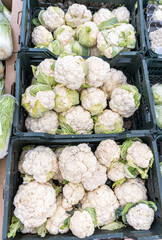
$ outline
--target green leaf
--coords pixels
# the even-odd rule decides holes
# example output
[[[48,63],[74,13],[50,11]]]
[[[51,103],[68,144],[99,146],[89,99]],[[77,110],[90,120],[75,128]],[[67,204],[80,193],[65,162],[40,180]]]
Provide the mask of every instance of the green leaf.
[[[24,146],[22,149],[23,151],[26,150],[30,149],[35,148],[35,145],[26,145],[28,146]]]
[[[64,220],[64,224],[59,228],[62,230],[66,228],[69,228],[70,224],[70,218],[72,217],[68,217],[68,218]]]
[[[91,88],[92,86],[90,84],[84,83],[84,85],[83,83],[81,87],[84,89],[87,88]]]
[[[133,93],[133,95],[135,103],[135,107],[138,108],[140,104],[141,95],[138,90],[135,86],[128,84],[124,84],[126,85],[121,85],[120,88],[129,91],[127,92]]]
[[[69,97],[72,104],[72,106],[80,104],[79,103],[79,93],[75,90],[67,89],[68,97]]]
[[[94,45],[95,45],[96,41],[96,39],[95,39],[90,36],[91,28],[88,26],[83,26],[85,27],[81,27],[81,29],[78,34],[79,39],[79,43],[84,46],[86,47],[90,47]]]
[[[30,182],[35,179],[33,177],[32,175],[29,175],[25,173],[26,174],[21,174],[22,179],[23,177],[23,182]]]
[[[40,24],[44,26],[45,24],[43,20],[42,15],[45,11],[46,10],[42,10],[39,12],[38,19],[40,23]]]
[[[157,207],[155,203],[151,201],[139,201],[137,204],[143,203],[146,204],[156,212],[157,211]]]
[[[56,55],[60,55],[62,53],[63,49],[61,46],[60,42],[57,40],[52,41],[48,46],[48,49],[54,53]]]
[[[137,169],[133,167],[128,165],[129,164],[125,164],[124,169],[126,174],[131,178],[136,178],[139,173],[138,173]]]
[[[117,221],[115,221],[111,223],[102,227],[101,230],[105,230],[112,231],[120,229],[124,227],[126,227],[126,225],[121,222]]]
[[[52,171],[51,171],[47,173],[47,182],[54,177],[55,173]]]
[[[45,237],[47,232],[46,228],[47,220],[44,224],[37,228],[37,234],[42,237]]]
[[[90,117],[92,118],[94,122],[98,122],[98,116],[97,115]]]
[[[115,212],[115,217],[117,220],[123,215],[123,211],[125,207],[126,206],[122,206],[118,208]]]
[[[17,236],[16,235],[16,232],[22,231],[23,229],[23,225],[19,219],[14,215],[13,216],[11,221],[11,225],[9,227],[9,233],[7,235],[8,238],[13,237]]]
[[[126,160],[127,151],[129,147],[133,144],[133,141],[138,141],[142,142],[142,140],[138,138],[128,138],[126,141],[125,140],[121,146],[121,158],[124,160]]]
[[[43,70],[40,70],[37,77],[37,82],[36,80],[37,84],[43,84],[44,86],[44,84],[50,87],[54,87],[56,83],[54,77],[55,76],[48,76],[41,71]]]
[[[75,53],[77,54],[75,55],[82,56],[90,56],[90,52],[89,48],[86,47],[81,45],[78,41],[74,41],[71,45],[72,45],[72,52]]]
[[[121,179],[117,181],[114,183],[113,182],[112,188],[115,188],[113,187],[118,186],[122,184],[126,181],[126,178],[122,178],[124,179]]]
[[[36,26],[37,26],[41,25],[40,21],[36,18],[34,18],[33,20],[32,18],[32,23]]]
[[[126,215],[130,209],[130,208],[134,207],[134,203],[129,203],[127,204],[126,204],[123,210],[122,215],[122,220],[124,224],[129,224],[127,222]]]
[[[140,175],[141,175],[142,179],[147,179],[148,177],[147,171],[148,173],[148,168],[144,169],[141,168],[135,164],[130,160],[128,160],[127,163],[128,165],[136,169]]]
[[[70,182],[64,179],[62,182],[63,185],[68,184]]]
[[[59,124],[61,128],[61,130],[59,129],[56,130],[56,134],[68,135],[77,134],[65,121],[65,117],[61,114],[59,114]]]
[[[4,93],[5,83],[5,79],[4,78],[0,80],[0,98]]]
[[[90,215],[93,221],[94,225],[95,229],[96,228],[98,224],[97,223],[96,211],[95,208],[86,207],[84,210],[86,210]]]
[[[32,85],[30,89],[30,94],[35,97],[38,92],[41,91],[50,91],[51,89],[52,88],[46,85],[40,84],[38,85]]]
[[[36,70],[37,72],[37,67],[33,65],[31,65],[32,69],[33,76],[34,74],[35,76]]]
[[[113,27],[114,25],[114,24],[118,23],[118,21],[116,17],[114,17],[106,21],[101,22],[98,26],[99,31],[102,31],[104,29],[108,29]]]
[[[61,34],[65,29],[65,27],[63,26],[61,26],[57,28],[54,32],[54,39],[58,40],[57,39],[57,38],[60,34],[61,36]]]
[[[61,191],[62,187],[63,186],[56,186],[55,188],[56,194],[56,198],[58,196]]]

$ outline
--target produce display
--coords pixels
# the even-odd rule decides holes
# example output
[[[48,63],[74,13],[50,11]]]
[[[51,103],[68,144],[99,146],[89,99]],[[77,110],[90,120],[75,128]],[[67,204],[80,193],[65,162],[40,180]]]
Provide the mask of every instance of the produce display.
[[[106,8],[101,8],[93,14],[85,5],[75,3],[68,7],[66,14],[62,9],[58,7],[50,6],[45,10],[40,10],[38,17],[33,19],[33,24],[37,26],[32,30],[32,42],[36,48],[46,48],[56,55],[65,55],[94,56],[98,56],[103,55],[109,59],[115,57],[119,52],[124,51],[129,51],[135,48],[136,42],[135,30],[133,26],[129,24],[130,20],[130,13],[125,6],[121,6],[116,8],[112,11]]]
[[[162,129],[162,84],[158,83],[154,85],[151,88],[154,101],[155,106],[154,104],[154,106],[156,118],[157,124],[159,127],[160,128]]]
[[[14,207],[14,211],[11,224],[9,230],[8,237],[14,237],[17,231],[21,231],[24,234],[28,233],[37,234],[42,237],[49,233],[53,235],[62,234],[71,231],[73,235],[82,238],[93,235],[95,228],[111,231],[125,227],[128,225],[137,230],[148,230],[154,220],[154,215],[157,209],[155,203],[148,201],[147,190],[145,183],[140,177],[144,179],[148,178],[148,171],[152,166],[154,159],[152,151],[140,138],[129,138],[120,145],[113,140],[109,139],[101,141],[94,152],[88,144],[84,143],[69,146],[63,146],[53,149],[43,146],[27,146],[23,148],[19,159],[18,168],[23,182],[19,187],[13,201]]]

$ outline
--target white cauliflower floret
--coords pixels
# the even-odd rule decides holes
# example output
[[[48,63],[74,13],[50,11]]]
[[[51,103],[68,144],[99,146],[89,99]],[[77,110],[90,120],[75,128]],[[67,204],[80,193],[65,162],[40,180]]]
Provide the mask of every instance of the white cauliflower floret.
[[[101,88],[105,93],[107,93],[109,98],[111,98],[112,91],[116,88],[122,85],[127,83],[127,79],[123,72],[119,70],[117,70],[113,68],[111,68],[109,72],[109,76],[108,74],[106,80]]]
[[[95,123],[95,128],[94,126],[95,133],[99,134],[102,133],[109,133],[113,132],[115,133],[122,132],[124,130],[123,127],[123,119],[119,114],[107,109],[102,112],[104,113],[99,114],[97,119]]]
[[[147,190],[144,185],[144,183],[140,178],[136,178],[134,179],[129,179],[125,182],[122,184],[115,187],[114,192],[119,201],[121,206],[122,206],[128,203],[135,203],[141,200],[147,200]]]
[[[130,209],[126,215],[126,217],[128,224],[134,228],[134,229],[139,230],[149,230],[153,221],[154,221],[154,210],[148,206],[149,205],[143,203],[139,203],[139,204],[131,208]]]
[[[65,18],[67,25],[68,25],[73,28],[75,28],[82,24],[86,22],[91,21],[92,17],[92,14],[90,10],[88,10],[86,6],[81,4],[71,4],[73,5],[69,6],[68,10],[65,16]]]
[[[81,103],[84,108],[84,109],[88,110],[91,114],[92,115],[97,115],[101,113],[107,106],[107,95],[101,90],[97,88],[91,87],[93,88],[88,88],[83,90],[81,93]]]
[[[124,179],[126,176],[124,166],[124,164],[120,162],[118,162],[114,164],[113,167],[108,169],[107,175],[110,180],[114,182],[119,181],[117,180]]]
[[[60,83],[68,88],[75,90],[76,89],[80,88],[83,83],[85,82],[85,78],[86,72],[84,68],[86,68],[86,64],[84,67],[85,62],[83,58],[79,56],[74,56],[76,57],[70,56],[66,56],[62,58],[60,58],[56,61],[55,66],[54,75],[56,82]]]
[[[52,42],[53,38],[52,33],[45,28],[46,27],[40,26],[36,26],[38,27],[35,27],[32,33],[32,41],[35,46],[39,44],[50,44],[48,43]]]
[[[23,230],[21,232],[24,234],[30,233],[31,234],[36,234],[37,233],[37,229],[35,228],[23,226]]]
[[[93,20],[96,24],[97,25],[98,25],[103,22],[115,17],[115,15],[109,10],[105,8],[101,8],[100,10],[93,15]]]
[[[108,140],[101,141],[97,148],[95,152],[95,155],[101,164],[105,165],[108,169],[109,168],[111,164],[114,160],[118,160],[120,159],[120,155],[121,151],[119,146],[118,146],[114,140],[112,140],[108,139]]]
[[[64,179],[71,182],[72,183],[81,183],[84,176],[90,171],[94,171],[96,168],[97,160],[93,153],[92,152],[90,147],[86,144],[79,144],[78,146],[74,146],[66,147],[62,152],[59,158],[59,165],[61,173]]]
[[[124,21],[129,22],[130,20],[130,13],[126,7],[122,6],[123,7],[119,7],[113,10],[112,12],[116,17],[119,22],[122,21]]]
[[[81,201],[84,196],[85,192],[85,191],[81,183],[77,184],[71,183],[66,184],[63,188],[63,195],[64,197],[62,201],[62,205],[65,209],[69,209],[70,208],[74,205],[79,203],[79,201]]]
[[[50,180],[54,175],[54,174],[58,172],[58,165],[56,157],[54,153],[50,148],[42,146],[39,146],[35,148],[31,150],[30,150],[25,154],[23,163],[22,164],[22,168],[26,174],[33,176],[33,178],[37,181],[41,183],[44,183]]]
[[[162,21],[162,7],[159,5],[155,11],[154,11],[152,15],[152,19],[155,21]]]
[[[95,208],[98,226],[102,226],[110,223],[114,221],[115,219],[115,212],[119,205],[118,201],[114,193],[110,188],[109,186],[105,185],[102,186],[91,192],[88,192],[87,195],[82,204],[82,209],[84,209],[87,207]]]
[[[84,238],[93,235],[94,231],[95,230],[93,221],[89,213],[85,210],[81,212],[79,211],[75,211],[73,215],[70,219],[70,229],[74,235],[80,238]]]
[[[35,182],[37,181],[32,181],[31,183],[25,184],[20,185],[15,197],[13,203],[15,207],[14,214],[25,226],[27,228],[36,228],[40,226],[46,222],[47,218],[51,217],[54,213],[56,209],[56,194],[54,189],[50,183],[42,184]]]
[[[36,68],[36,70],[34,76],[36,78],[38,77],[39,73],[42,73],[46,75],[46,76],[53,77],[54,73],[54,68],[51,67],[55,64],[55,60],[53,59],[46,59],[40,63]]]
[[[53,31],[58,27],[64,24],[65,21],[64,18],[65,13],[64,12],[61,8],[57,7],[49,6],[46,10],[42,12],[40,17],[45,28],[46,27],[48,30]]]
[[[85,24],[79,26],[76,30],[76,35],[77,33],[78,40],[80,44],[86,47],[91,47],[96,45],[97,43],[97,38],[99,31],[97,25],[93,22],[88,22],[84,23]]]
[[[92,191],[102,185],[104,185],[107,180],[107,176],[106,173],[107,169],[106,167],[101,165],[102,164],[97,163],[96,168],[97,169],[93,172],[90,172],[90,171],[85,175],[82,181],[84,188],[88,191]]]
[[[131,161],[137,165],[142,168],[146,168],[148,167],[151,160],[153,156],[152,152],[147,145],[147,144],[139,142],[141,141],[136,141],[134,142],[133,142],[131,146],[128,148],[126,158],[127,161],[131,160]]]
[[[52,134],[56,134],[55,133],[59,125],[58,122],[58,118],[57,114],[53,111],[49,111],[45,113],[43,117],[37,118],[33,118],[29,116],[26,118],[25,122],[25,126],[27,130],[27,131],[32,132],[43,132]]]
[[[84,108],[80,106],[72,107],[67,111],[68,112],[62,113],[62,115],[64,119],[63,121],[70,126],[73,130],[74,131],[79,134],[89,134],[92,130],[94,125],[93,120],[91,117],[90,113],[88,111],[84,110]]]
[[[102,86],[104,82],[106,82],[110,69],[110,64],[97,57],[89,57],[86,61],[86,62],[88,66],[88,73],[86,77],[86,83],[94,87],[98,87]]]
[[[33,146],[28,146],[27,149],[23,150],[21,153],[18,164],[18,169],[20,173],[25,174],[24,170],[23,169],[22,165],[24,161],[25,156],[28,151],[33,149],[35,147]]]
[[[151,47],[154,52],[156,49],[156,48],[161,47],[162,47],[162,28],[161,28],[157,30],[153,32],[152,31],[149,35],[149,38],[151,42]]]
[[[61,45],[61,47],[63,47],[69,43],[70,43],[71,40],[73,40],[73,35],[74,37],[75,31],[70,27],[65,25],[61,25],[63,26],[57,28],[54,33],[54,39],[59,41]]]

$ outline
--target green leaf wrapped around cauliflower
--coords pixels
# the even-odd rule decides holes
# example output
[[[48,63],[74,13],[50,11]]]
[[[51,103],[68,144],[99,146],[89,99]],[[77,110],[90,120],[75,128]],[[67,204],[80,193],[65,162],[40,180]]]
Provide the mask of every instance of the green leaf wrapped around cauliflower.
[[[80,88],[81,86],[85,81],[85,77],[88,71],[88,69],[87,65],[85,61],[82,57],[78,56],[66,56],[62,58],[60,58],[56,61],[55,66],[54,73],[55,81],[70,89],[75,90]]]
[[[0,81],[4,76],[4,67],[2,61],[0,61]]]
[[[155,104],[162,104],[162,84],[158,83],[154,85],[151,87],[151,89],[154,101]]]
[[[111,95],[111,99],[109,103],[109,107],[115,112],[116,112],[122,116],[123,117],[127,118],[133,115],[134,113],[138,108],[140,104],[141,95],[138,90],[135,86],[128,84],[124,84],[126,85],[121,85],[121,86],[114,89]]]
[[[113,10],[112,12],[116,17],[119,23],[120,22],[125,22],[129,23],[130,19],[130,13],[126,7],[122,6],[120,7],[119,7]]]
[[[100,163],[108,168],[109,168],[112,162],[117,161],[120,159],[120,152],[121,154],[120,147],[116,144],[117,143],[113,140],[108,139],[108,140],[101,141],[97,148],[95,152],[95,155],[98,160]]]
[[[118,180],[118,182],[123,180],[124,182],[127,176],[126,175],[126,174],[124,166],[125,166],[124,163],[118,161],[118,162],[113,163],[111,164],[109,169],[108,170],[107,175],[110,180],[114,182],[117,182]],[[128,177],[129,179],[129,176]]]
[[[21,172],[33,177],[33,179],[40,183],[45,183],[51,179],[52,179],[56,172],[57,174],[58,170],[58,164],[55,153],[49,148],[47,147],[41,146],[39,146],[35,148],[30,150],[25,154],[23,158],[21,158],[19,170],[24,170]]]
[[[63,10],[61,8],[57,7],[50,6],[45,10],[41,10],[38,16],[38,18],[41,24],[42,25],[47,29],[52,32],[57,28],[64,24],[65,22],[64,16],[65,14]]]
[[[87,84],[94,87],[98,87],[102,86],[104,82],[106,82],[110,69],[110,64],[105,61],[104,61],[100,58],[93,56],[94,57],[89,57],[86,61],[86,62],[88,66],[88,73],[86,77],[86,84]]]
[[[47,47],[49,51],[50,51],[54,54],[56,55],[60,55],[62,53],[63,49],[63,47],[61,47],[61,45],[59,41],[57,40],[55,40],[51,42],[50,43]]]
[[[76,35],[80,44],[86,47],[91,47],[96,45],[97,43],[97,38],[99,31],[97,25],[93,22],[88,22],[84,23],[85,24],[79,26],[76,30]]]
[[[45,113],[46,112],[53,109],[55,106],[55,94],[48,85],[31,85],[26,89],[24,94],[22,94],[22,105],[26,110],[31,117],[36,118],[42,117]]]
[[[158,127],[162,129],[162,105],[156,105],[154,106],[155,112],[156,120]]]
[[[97,115],[103,112],[103,111],[107,106],[107,95],[101,90],[97,88],[91,87],[93,88],[88,88],[83,90],[81,93],[81,103],[84,108],[84,109],[88,110],[91,114],[93,117],[93,115]]]
[[[80,25],[86,22],[87,22],[91,21],[92,17],[92,14],[90,10],[89,11],[85,5],[75,3],[70,6],[69,7],[67,13],[65,15],[66,24],[73,28],[77,28]]]
[[[32,132],[42,132],[51,134],[55,134],[57,129],[59,125],[58,121],[58,117],[56,113],[53,111],[49,111],[45,113],[43,117],[37,118],[33,118],[29,116],[26,118],[25,122],[25,126],[27,130],[27,131]]]
[[[71,27],[64,25],[63,25],[59,27],[54,31],[54,39],[59,41],[61,45],[61,47],[63,47],[67,44],[72,40],[73,40],[73,39],[75,32]]]
[[[104,113],[102,113],[97,116],[95,116],[95,123],[94,130],[96,134],[104,134],[115,133],[119,133],[124,131],[123,124],[123,119],[119,114],[107,109],[102,112]]]
[[[85,56],[89,56],[90,54],[90,49],[86,47],[81,45],[78,41],[72,40],[71,39],[70,43],[64,46],[64,51],[63,49],[62,56],[63,54],[68,55],[72,55]]]
[[[64,112],[71,108],[72,106],[80,104],[79,103],[79,95],[77,91],[76,90],[72,90],[65,87],[59,84],[57,84],[54,89],[55,95],[55,106],[54,110],[59,113],[62,112]]]
[[[110,223],[114,221],[115,219],[115,212],[118,207],[119,207],[119,203],[114,193],[109,186],[105,185],[102,185],[102,186],[98,188],[93,191],[88,192],[86,196],[82,201],[82,209],[84,209],[88,207],[93,208],[95,209],[96,213],[97,222],[98,226],[102,226]]]
[[[36,46],[42,44],[48,44],[53,41],[53,37],[51,32],[46,29],[46,28],[42,26],[38,26],[36,27],[35,27],[32,33],[32,43]]]
[[[106,80],[103,84],[103,86],[101,86],[101,89],[106,93],[107,93],[109,98],[111,98],[112,91],[116,88],[119,87],[124,84],[127,84],[127,78],[122,71],[114,69],[115,68],[111,68],[108,75],[107,76]]]
[[[141,200],[147,200],[147,189],[146,189],[143,181],[139,178],[134,178],[132,179],[128,179],[123,183],[115,187],[114,192],[121,206],[122,206],[128,203],[135,203]]]
[[[49,86],[52,87],[55,85],[54,73],[55,61],[54,59],[46,59],[40,63],[37,67],[32,65],[32,68],[33,74],[36,79],[36,84],[44,84]]]
[[[101,8],[100,10],[93,15],[93,21],[95,22],[99,29],[100,30],[107,28],[114,27],[112,26],[118,22],[116,16],[109,10],[105,8]]]

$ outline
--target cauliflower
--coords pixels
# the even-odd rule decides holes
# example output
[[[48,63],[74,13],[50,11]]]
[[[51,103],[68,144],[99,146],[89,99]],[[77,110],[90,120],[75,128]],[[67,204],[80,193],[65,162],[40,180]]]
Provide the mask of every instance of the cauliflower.
[[[118,21],[118,22],[125,21],[123,22],[128,22],[129,24],[130,18],[130,13],[126,7],[122,6],[123,7],[119,7],[113,10],[112,12],[116,17]]]
[[[87,207],[95,208],[98,226],[102,226],[110,223],[114,221],[115,219],[115,211],[119,206],[118,200],[117,199],[114,193],[110,188],[110,187],[106,185],[102,185],[102,186],[93,191],[87,193],[87,195],[82,202],[82,209],[84,209]]]
[[[57,82],[73,90],[75,90],[81,87],[81,86],[85,81],[85,77],[87,73],[87,65],[85,61],[82,57],[78,56],[72,57],[74,56],[66,56],[62,58],[59,58],[56,62],[55,66],[54,75],[56,82]]]
[[[59,165],[61,173],[63,177],[63,178],[72,183],[81,183],[83,178],[89,171],[91,172],[95,171],[97,162],[97,160],[93,153],[92,152],[90,147],[86,144],[79,144],[78,146],[74,146],[66,147],[62,152],[59,158]]]
[[[97,163],[96,168],[96,170],[92,172],[89,171],[83,178],[82,182],[84,187],[87,191],[92,191],[102,185],[104,185],[107,180],[107,176],[106,173],[107,169],[106,167],[101,165],[102,164]]]
[[[41,24],[50,31],[52,32],[57,28],[64,24],[65,22],[64,17],[65,13],[64,12],[61,8],[57,7],[50,6],[45,10],[40,11],[39,16],[38,14],[38,18]]]
[[[113,166],[108,169],[107,175],[110,180],[114,182],[118,181],[125,178],[126,176],[125,170],[124,166],[126,166],[121,162],[116,162],[118,163],[114,163]]]
[[[107,106],[107,96],[102,90],[92,87],[93,88],[88,88],[83,90],[81,93],[81,103],[84,108],[84,109],[88,110],[91,114],[93,117],[93,115],[97,115],[101,113]]]
[[[89,213],[85,210],[81,211],[83,212],[77,211],[75,211],[73,215],[70,219],[70,229],[74,235],[80,238],[84,238],[93,235],[94,231],[95,230],[93,221]]]
[[[162,47],[162,28],[161,28],[157,30],[152,32],[149,34],[149,38],[151,43],[151,46],[152,50],[158,53],[158,50],[156,48]]]
[[[62,201],[62,206],[66,209],[70,209],[73,205],[78,204],[80,200],[84,197],[85,191],[81,183],[76,184],[72,183],[70,183],[66,184],[63,188],[63,195],[64,197]]]
[[[51,42],[50,43],[47,48],[48,48],[48,50],[52,52],[52,53],[56,55],[60,55],[62,53],[63,49],[63,47],[61,47],[61,45],[59,41],[57,40],[55,40]]]
[[[35,228],[28,227],[24,226],[23,230],[21,232],[24,234],[30,233],[31,234],[36,234],[37,233],[37,229]]]
[[[36,228],[40,226],[46,222],[47,218],[51,217],[54,213],[56,209],[56,194],[54,189],[50,183],[41,184],[34,181],[31,182],[27,184],[24,184],[20,185],[15,197],[13,203],[15,207],[14,214],[25,226],[27,228]]]
[[[0,80],[3,78],[4,74],[4,67],[2,61],[0,61]]]
[[[73,28],[75,28],[84,23],[87,22],[91,21],[92,17],[92,14],[90,10],[89,11],[85,5],[77,4],[71,4],[73,5],[69,6],[67,13],[65,14],[65,18],[67,25],[68,25]]]
[[[111,98],[112,91],[116,88],[121,86],[122,85],[127,83],[127,79],[123,72],[119,70],[117,70],[113,68],[111,68],[105,82],[104,82],[102,87],[101,85],[101,89],[107,94],[108,94],[108,97]]]
[[[133,179],[129,179],[125,182],[122,184],[115,187],[114,192],[116,196],[119,201],[121,206],[122,206],[128,203],[135,203],[141,200],[147,200],[147,190],[144,185],[144,183],[140,178],[137,178]]]
[[[92,119],[90,114],[88,111],[84,110],[84,108],[80,106],[73,106],[75,107],[71,107],[68,111],[63,113],[59,115],[59,123],[61,127],[61,130],[57,132],[61,134],[90,134],[93,128],[94,122],[93,124],[93,119]]]
[[[53,87],[55,85],[54,72],[55,60],[53,59],[46,59],[43,61],[36,67],[32,65],[32,68],[33,74],[36,79],[36,83],[49,85],[49,86]]]
[[[86,62],[88,66],[88,73],[86,77],[86,83],[94,87],[98,87],[102,86],[104,82],[106,82],[110,69],[110,64],[105,61],[104,61],[100,58],[93,56],[95,57],[89,57],[86,61]]]
[[[26,89],[24,94],[22,94],[22,105],[27,111],[30,116],[34,118],[38,118],[43,116],[48,110],[52,110],[55,106],[55,94],[48,85],[31,85]]]
[[[26,154],[28,151],[33,149],[34,148],[34,144],[32,147],[32,145],[30,146],[24,147],[22,152],[21,153],[19,160],[18,167],[19,172],[23,174],[25,174],[24,170],[23,169],[22,165],[24,161],[24,158]]]
[[[95,153],[96,158],[98,159],[100,163],[104,165],[108,168],[109,168],[112,162],[120,159],[120,147],[116,144],[117,143],[113,140],[108,139],[108,140],[101,141],[96,150]]]
[[[98,48],[97,49],[97,45],[90,48],[90,56],[102,57],[102,55]]]
[[[97,25],[99,26],[100,24],[109,20],[116,17],[115,16],[110,10],[109,10],[105,8],[101,8],[100,10],[93,15],[93,20],[96,24]]]
[[[64,25],[63,25],[59,27],[55,30],[54,35],[54,39],[59,41],[61,45],[61,47],[63,47],[67,44],[72,40],[73,40],[73,35],[74,37],[75,32],[71,27]]]
[[[79,95],[77,91],[76,90],[72,90],[68,89],[65,87],[61,85],[57,84],[54,89],[55,95],[55,106],[54,110],[57,112],[64,112],[71,108],[74,105],[78,105],[79,103]]]
[[[162,21],[162,6],[159,5],[155,11],[154,11],[152,15],[152,19],[155,21]]]
[[[20,160],[21,166],[20,168],[19,166],[19,170],[23,169],[23,174],[24,172],[27,174],[33,176],[33,177],[36,181],[40,183],[44,183],[50,180],[58,170],[58,165],[56,157],[54,153],[50,148],[42,146],[40,146],[28,151],[25,155],[22,162]]]
[[[99,31],[97,25],[93,22],[88,22],[84,23],[85,24],[79,26],[76,30],[76,34],[78,38],[79,43],[84,46],[87,47],[91,47],[96,45],[97,43],[97,38]]]
[[[35,27],[32,33],[32,42],[35,46],[41,44],[48,44],[53,41],[53,37],[51,32],[48,31],[45,27],[41,26],[36,26],[38,27]]]
[[[121,85],[121,86],[114,89],[111,95],[111,99],[109,103],[110,108],[115,112],[116,112],[122,116],[123,117],[127,118],[133,115],[134,113],[138,108],[140,104],[141,95],[136,87],[132,85],[127,84],[125,85]]]
[[[36,119],[29,116],[26,118],[25,122],[25,126],[27,130],[27,131],[32,132],[43,132],[51,134],[55,134],[56,131],[59,125],[58,122],[58,118],[57,114],[53,111],[49,111],[45,113],[44,116]]]
[[[124,131],[123,124],[123,119],[119,114],[107,109],[102,112],[104,113],[102,113],[96,117],[95,118],[95,124],[94,129],[96,134],[100,134],[104,133],[105,134],[114,133],[118,133]]]

